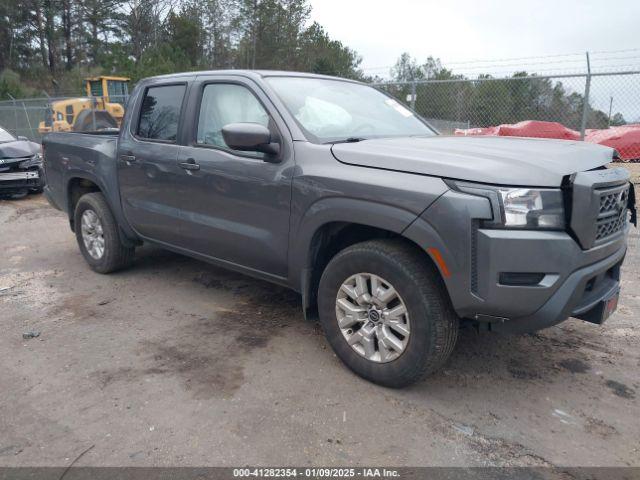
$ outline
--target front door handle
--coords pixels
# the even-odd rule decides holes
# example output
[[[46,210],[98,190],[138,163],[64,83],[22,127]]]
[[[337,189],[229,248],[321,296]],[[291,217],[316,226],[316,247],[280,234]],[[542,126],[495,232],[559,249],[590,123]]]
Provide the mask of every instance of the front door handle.
[[[127,155],[122,155],[120,156],[121,160],[125,162],[127,165],[131,165],[131,164],[136,162],[136,158],[134,155],[126,154]]]
[[[183,169],[192,171],[200,169],[200,165],[196,163],[194,159],[193,158],[189,158],[184,162],[180,162],[179,165]]]

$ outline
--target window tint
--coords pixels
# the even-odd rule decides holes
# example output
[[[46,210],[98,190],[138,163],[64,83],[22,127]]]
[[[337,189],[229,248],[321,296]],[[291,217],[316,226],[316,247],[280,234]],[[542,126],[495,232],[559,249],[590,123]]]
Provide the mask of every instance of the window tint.
[[[138,135],[145,138],[170,141],[176,141],[181,107],[185,89],[185,85],[173,85],[171,86],[165,86],[148,88],[145,94],[142,105],[138,130]]]
[[[250,90],[243,86],[231,84],[210,84],[205,87],[203,94],[198,124],[197,143],[217,146],[228,148],[222,136],[222,129],[226,124],[244,122],[257,123],[268,127],[269,117],[264,108]]]

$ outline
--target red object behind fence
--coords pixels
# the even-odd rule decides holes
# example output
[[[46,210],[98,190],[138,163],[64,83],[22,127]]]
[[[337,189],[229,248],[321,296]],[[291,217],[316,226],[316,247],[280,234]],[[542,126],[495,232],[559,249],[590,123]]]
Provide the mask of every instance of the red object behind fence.
[[[628,125],[599,130],[595,129],[586,131],[585,140],[589,142],[608,146],[614,148],[618,151],[621,160],[625,161],[636,160],[640,159],[640,124]]]
[[[524,121],[514,124],[505,124],[493,127],[462,129],[455,129],[455,135],[505,136],[513,136],[539,138],[546,138],[570,140],[580,140],[580,133],[556,122],[530,121]],[[640,124],[635,124],[603,129],[596,129],[586,130],[585,141],[608,146],[617,150],[622,161],[640,160]]]
[[[576,140],[580,140],[580,133],[574,130],[572,130],[557,122],[550,122],[529,120],[513,124],[505,124],[495,127],[464,129],[455,129],[455,135],[482,135],[505,136],[513,136],[539,138],[548,138],[557,139]]]

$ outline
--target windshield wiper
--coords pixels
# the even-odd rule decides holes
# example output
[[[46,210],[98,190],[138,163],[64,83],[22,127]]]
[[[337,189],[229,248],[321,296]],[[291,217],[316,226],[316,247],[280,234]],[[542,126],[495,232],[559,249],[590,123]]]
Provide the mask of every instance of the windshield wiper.
[[[341,140],[325,142],[327,143],[325,144],[330,144],[349,143],[356,143],[361,141],[366,140],[366,138],[360,137],[349,137]]]

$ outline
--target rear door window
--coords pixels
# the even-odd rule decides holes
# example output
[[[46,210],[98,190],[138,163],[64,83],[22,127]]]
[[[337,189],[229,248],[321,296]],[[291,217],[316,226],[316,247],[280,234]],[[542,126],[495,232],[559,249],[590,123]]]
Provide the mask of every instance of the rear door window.
[[[141,107],[140,118],[137,133],[139,137],[155,140],[171,142],[176,142],[177,139],[178,127],[185,90],[185,85],[170,85],[166,86],[151,87],[146,90]]]

